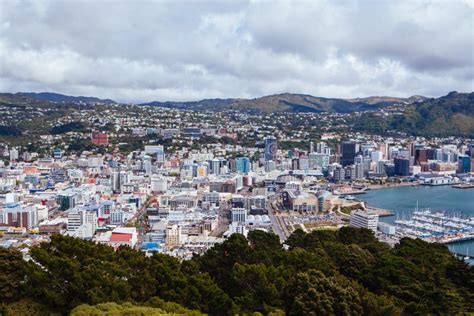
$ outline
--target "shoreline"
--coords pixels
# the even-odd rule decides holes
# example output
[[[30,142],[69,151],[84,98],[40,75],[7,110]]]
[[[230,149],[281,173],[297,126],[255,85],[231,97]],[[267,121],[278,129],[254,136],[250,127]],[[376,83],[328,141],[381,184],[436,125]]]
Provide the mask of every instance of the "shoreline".
[[[406,187],[418,187],[422,185],[418,182],[405,182],[403,183],[392,184],[384,185],[371,185],[367,186],[367,190],[377,190],[393,188]]]

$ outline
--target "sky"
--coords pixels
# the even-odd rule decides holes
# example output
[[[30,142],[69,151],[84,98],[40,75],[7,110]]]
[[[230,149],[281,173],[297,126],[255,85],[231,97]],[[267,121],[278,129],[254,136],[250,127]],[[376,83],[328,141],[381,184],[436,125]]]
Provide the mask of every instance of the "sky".
[[[72,95],[98,96],[122,102],[173,101],[199,100],[205,98],[251,98],[283,92],[311,94],[315,96],[349,98],[382,95],[406,97],[411,95],[440,96],[452,91],[474,92],[474,0],[417,1],[375,1],[302,1],[187,1],[55,0],[33,1],[8,0],[0,2],[0,92],[48,91]]]

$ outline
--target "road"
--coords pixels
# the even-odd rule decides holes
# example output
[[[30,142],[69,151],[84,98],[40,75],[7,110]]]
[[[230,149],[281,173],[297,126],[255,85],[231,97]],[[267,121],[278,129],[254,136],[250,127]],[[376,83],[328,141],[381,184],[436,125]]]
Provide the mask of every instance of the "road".
[[[156,199],[153,195],[147,198],[147,199],[142,205],[132,218],[128,221],[126,225],[129,225],[134,224],[137,228],[138,237],[138,241],[136,245],[137,248],[141,246],[144,241],[144,239],[146,232],[146,226],[147,224],[144,216],[147,208],[154,202],[156,201]]]
[[[273,202],[277,199],[271,198],[269,198],[267,206],[268,214],[269,217],[272,224],[273,229],[274,233],[278,235],[280,239],[281,242],[287,241],[286,240],[288,236],[289,235],[284,223],[282,223],[282,219],[277,216],[276,215],[276,210],[273,205]]]
[[[211,232],[210,236],[217,237],[221,237],[226,230],[227,232],[227,230],[229,226],[229,214],[230,208],[229,201],[221,201],[220,204],[218,212],[218,223],[216,229],[215,229]]]

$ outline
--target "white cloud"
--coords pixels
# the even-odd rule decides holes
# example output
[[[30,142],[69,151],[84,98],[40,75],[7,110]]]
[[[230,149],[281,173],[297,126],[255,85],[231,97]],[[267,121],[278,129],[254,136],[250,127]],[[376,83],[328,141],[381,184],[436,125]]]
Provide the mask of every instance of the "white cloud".
[[[231,1],[180,2],[170,1],[50,1],[16,1],[0,2],[0,91],[54,91],[67,94],[100,96],[130,102],[157,100],[190,100],[215,97],[254,97],[272,93],[291,92],[333,97],[357,97],[377,94],[403,96],[418,94],[437,96],[453,90],[474,91],[473,7],[471,2],[407,1],[359,1],[350,3],[335,1]]]

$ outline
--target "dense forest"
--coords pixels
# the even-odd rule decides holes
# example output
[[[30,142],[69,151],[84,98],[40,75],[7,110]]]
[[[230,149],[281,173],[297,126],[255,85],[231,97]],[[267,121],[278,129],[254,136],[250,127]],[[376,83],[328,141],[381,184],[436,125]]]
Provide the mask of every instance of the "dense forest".
[[[428,314],[451,315],[462,313],[474,313],[474,268],[453,257],[444,245],[427,243],[420,240],[404,239],[394,249],[377,241],[371,231],[346,227],[336,231],[316,231],[307,234],[299,230],[292,234],[284,247],[276,235],[258,231],[250,232],[248,238],[236,233],[223,243],[215,246],[204,254],[182,262],[170,256],[159,254],[147,257],[141,252],[123,246],[115,251],[108,246],[60,235],[53,236],[51,242],[33,246],[25,260],[18,250],[0,248],[0,282],[1,314],[10,315],[23,314],[36,315],[49,314],[96,315],[101,313],[115,315],[144,314],[191,314],[230,315],[234,314],[305,315],[424,315]]]

